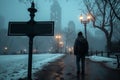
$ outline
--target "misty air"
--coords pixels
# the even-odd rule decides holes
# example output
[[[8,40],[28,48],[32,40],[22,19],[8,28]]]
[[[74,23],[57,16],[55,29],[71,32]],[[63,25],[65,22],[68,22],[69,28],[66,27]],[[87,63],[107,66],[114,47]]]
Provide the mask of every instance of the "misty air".
[[[120,80],[120,36],[120,14],[119,16],[120,10],[120,1],[118,0],[60,0],[0,0],[0,80]]]

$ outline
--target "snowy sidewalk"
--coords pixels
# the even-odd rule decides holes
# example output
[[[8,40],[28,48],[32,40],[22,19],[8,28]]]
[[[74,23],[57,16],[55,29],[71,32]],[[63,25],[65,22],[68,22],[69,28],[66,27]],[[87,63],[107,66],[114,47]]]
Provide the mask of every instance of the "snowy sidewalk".
[[[38,72],[34,74],[34,80],[116,80],[120,80],[120,71],[118,70],[114,70],[106,67],[100,62],[94,62],[88,59],[86,59],[86,65],[85,70],[86,68],[85,76],[82,76],[80,74],[80,78],[78,78],[77,79],[76,72],[75,57],[74,55],[68,55],[64,57],[65,58],[60,59],[55,62],[51,62],[50,65],[44,67],[42,71],[38,71]],[[82,79],[81,78],[82,77]]]
[[[23,78],[27,76],[28,60],[28,55],[26,54],[22,54],[24,55],[0,55],[0,80],[17,80],[21,78]],[[55,61],[57,59],[62,57],[63,56],[65,55],[63,54],[56,54],[44,53],[42,54],[34,54],[33,56],[32,65],[33,63],[32,70],[32,74],[33,74],[40,70],[46,65],[48,65],[48,63]]]

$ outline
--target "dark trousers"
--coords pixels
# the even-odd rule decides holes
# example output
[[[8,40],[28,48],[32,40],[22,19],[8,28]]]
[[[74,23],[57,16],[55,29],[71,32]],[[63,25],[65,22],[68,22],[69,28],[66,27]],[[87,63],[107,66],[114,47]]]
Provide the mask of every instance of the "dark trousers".
[[[77,72],[80,72],[80,65],[81,63],[82,74],[86,73],[85,72],[85,56],[76,55],[76,60]]]

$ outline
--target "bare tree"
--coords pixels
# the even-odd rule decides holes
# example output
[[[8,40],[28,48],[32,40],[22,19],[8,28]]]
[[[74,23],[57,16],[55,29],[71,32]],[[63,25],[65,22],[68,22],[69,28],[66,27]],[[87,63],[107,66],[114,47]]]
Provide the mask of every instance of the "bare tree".
[[[105,33],[107,46],[107,51],[110,51],[111,49],[111,40],[113,32],[113,26],[115,23],[114,24],[115,20],[115,17],[113,11],[109,6],[109,5],[106,1],[102,0],[95,0],[91,2],[93,3],[89,2],[92,0],[86,0],[85,2],[84,0],[85,7],[86,5],[87,10],[91,16],[92,18],[93,25],[94,27],[99,29]],[[109,57],[109,52],[108,55]]]
[[[120,36],[120,32],[119,23],[118,21],[120,21],[120,13],[119,15],[120,11],[120,0],[106,0],[104,1],[108,2],[115,16],[118,20],[116,20],[116,24],[115,25],[116,27],[114,29],[114,34],[113,35],[115,39],[120,40],[120,38],[117,36]]]
[[[116,18],[120,20],[120,14],[119,16],[120,9],[120,5],[119,7],[120,3],[120,0],[106,0],[104,1],[108,2],[113,12],[116,17]]]
[[[119,38],[120,34],[120,29],[119,25],[120,25],[119,21],[117,19],[115,26],[114,24],[113,33],[113,40],[118,41],[120,41],[120,36]]]

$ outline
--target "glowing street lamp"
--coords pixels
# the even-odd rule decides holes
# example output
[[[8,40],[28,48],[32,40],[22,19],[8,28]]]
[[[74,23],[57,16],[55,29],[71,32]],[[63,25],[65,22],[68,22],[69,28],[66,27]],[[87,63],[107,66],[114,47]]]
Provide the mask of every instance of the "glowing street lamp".
[[[8,47],[3,48],[6,50],[8,50]]]
[[[4,53],[7,53],[8,49],[8,47],[4,47]]]
[[[60,39],[63,37],[59,34],[58,33],[55,37],[55,38],[57,42],[57,52],[59,52],[59,47]]]
[[[73,50],[70,48],[68,48],[68,51],[71,52]]]
[[[82,22],[83,18],[82,14],[81,13],[80,19]]]
[[[89,23],[91,19],[91,17],[88,13],[85,19],[82,15],[81,13],[81,16],[79,18],[82,24],[84,24],[85,32],[85,37],[87,40],[87,30],[86,29],[87,23]]]
[[[61,35],[56,35],[55,38],[57,39],[61,39]]]
[[[59,43],[61,46],[62,47],[64,43],[61,41]]]

